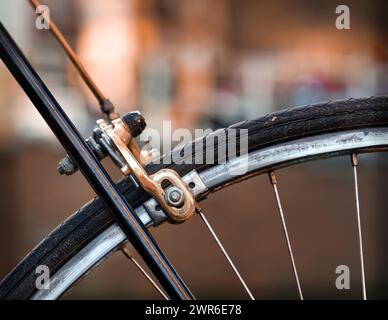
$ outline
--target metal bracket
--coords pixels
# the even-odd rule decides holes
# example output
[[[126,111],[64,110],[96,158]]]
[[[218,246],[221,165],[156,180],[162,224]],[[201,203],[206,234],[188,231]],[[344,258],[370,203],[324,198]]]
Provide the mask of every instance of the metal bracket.
[[[208,190],[208,188],[195,170],[194,170],[182,177],[183,182],[185,183],[189,190],[196,199],[200,197],[204,197]],[[148,214],[151,218],[153,222],[153,226],[157,226],[168,218],[168,216],[158,204],[154,198],[151,198],[143,204],[144,207]],[[166,192],[173,187],[169,186],[171,187],[166,188]]]
[[[185,221],[192,217],[197,208],[197,204],[194,197],[190,191],[188,186],[182,180],[178,173],[170,169],[162,169],[150,175],[144,169],[145,162],[144,161],[143,153],[139,148],[133,138],[139,134],[145,127],[145,122],[143,117],[138,113],[134,116],[131,112],[108,123],[103,118],[97,121],[98,128],[101,130],[101,137],[106,138],[107,143],[112,149],[113,155],[123,161],[116,161],[124,175],[134,176],[139,185],[156,200],[158,205],[168,216],[171,223],[180,223]],[[163,189],[162,183],[167,181],[171,184],[173,189]],[[150,152],[146,151],[147,155]]]

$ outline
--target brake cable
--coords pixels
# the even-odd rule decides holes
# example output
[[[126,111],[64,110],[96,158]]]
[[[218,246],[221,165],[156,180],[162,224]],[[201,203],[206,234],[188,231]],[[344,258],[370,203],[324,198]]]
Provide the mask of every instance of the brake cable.
[[[91,77],[78,57],[65,38],[53,20],[47,16],[45,11],[40,9],[41,5],[38,0],[29,0],[34,9],[38,12],[38,9],[43,17],[49,24],[49,30],[54,36],[62,47],[77,70],[87,86],[91,91],[98,102],[100,106],[102,112],[111,120],[118,116],[114,111],[114,106],[112,102],[105,96]]]
[[[123,174],[130,177],[135,186],[140,186],[154,198],[169,218],[170,222],[178,223],[186,221],[192,216],[198,207],[196,200],[183,180],[173,169],[162,169],[149,176],[143,167],[152,159],[153,150],[140,150],[134,138],[141,134],[146,126],[144,117],[138,111],[126,113],[122,116],[114,111],[114,105],[102,92],[86,70],[82,63],[61,32],[51,17],[47,16],[46,12],[40,8],[39,0],[29,0],[35,10],[40,13],[49,24],[49,29],[60,44],[81,76],[84,81],[99,103],[103,113],[107,115],[109,121],[99,119],[93,133],[86,141],[98,160],[109,156],[120,169]],[[59,162],[58,173],[69,175],[74,173],[79,169],[69,155]],[[165,191],[162,186],[163,181],[167,181],[172,185]]]

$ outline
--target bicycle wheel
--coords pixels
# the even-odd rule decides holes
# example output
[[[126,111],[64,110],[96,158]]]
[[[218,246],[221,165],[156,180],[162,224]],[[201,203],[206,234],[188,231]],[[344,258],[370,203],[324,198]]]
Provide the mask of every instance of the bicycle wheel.
[[[219,159],[212,164],[177,164],[152,164],[146,167],[147,172],[152,173],[166,167],[172,168],[186,178],[194,171],[205,185],[195,196],[201,202],[211,193],[216,192],[233,183],[241,182],[256,175],[298,163],[329,157],[353,153],[386,151],[388,147],[388,97],[372,97],[367,98],[336,101],[286,109],[255,120],[245,121],[221,130],[238,129],[248,129],[248,171],[243,175],[232,175],[228,169],[239,165],[237,158]],[[106,258],[125,241],[125,237],[99,199],[94,198],[71,216],[53,231],[32,250],[0,283],[0,299],[55,299],[60,297],[80,279]],[[143,222],[149,227],[156,224],[144,210],[144,204],[150,203],[149,195],[135,187],[127,177],[118,182],[118,187],[128,201],[136,210]],[[45,265],[51,270],[50,290],[37,290],[35,283],[36,278],[35,269],[39,265]],[[204,137],[203,141],[214,138],[216,132]],[[199,151],[193,148],[194,152],[189,156],[193,159]],[[229,137],[223,144],[239,138]],[[191,188],[197,187],[192,183]]]

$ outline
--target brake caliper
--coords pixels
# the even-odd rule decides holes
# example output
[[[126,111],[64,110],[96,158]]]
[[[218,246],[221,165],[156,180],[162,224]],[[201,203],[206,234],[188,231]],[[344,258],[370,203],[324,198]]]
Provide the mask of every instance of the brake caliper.
[[[120,169],[123,174],[130,177],[136,185],[138,185],[153,197],[173,223],[180,223],[189,219],[196,212],[197,204],[195,198],[181,178],[174,170],[168,169],[162,169],[153,174],[149,175],[144,168],[145,164],[152,158],[151,151],[141,151],[134,138],[138,136],[145,129],[146,125],[144,118],[139,112],[130,112],[120,117],[117,117],[109,122],[103,119],[99,119],[91,137],[86,140],[96,156],[100,160],[109,155],[115,163]],[[65,174],[69,175],[75,172],[77,168],[73,161],[68,156],[60,162],[58,170],[61,174]],[[164,181],[171,183],[171,185],[165,189],[161,186]]]

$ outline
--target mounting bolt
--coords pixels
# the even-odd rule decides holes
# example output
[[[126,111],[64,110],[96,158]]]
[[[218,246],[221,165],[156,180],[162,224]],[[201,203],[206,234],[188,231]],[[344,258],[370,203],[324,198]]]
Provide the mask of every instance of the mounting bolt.
[[[71,158],[68,156],[67,156],[61,160],[57,169],[60,174],[63,175],[71,175],[75,173],[78,169],[78,168]]]
[[[179,188],[174,186],[167,190],[165,197],[167,204],[174,207],[180,207],[183,205],[184,201],[184,194],[182,190]]]

